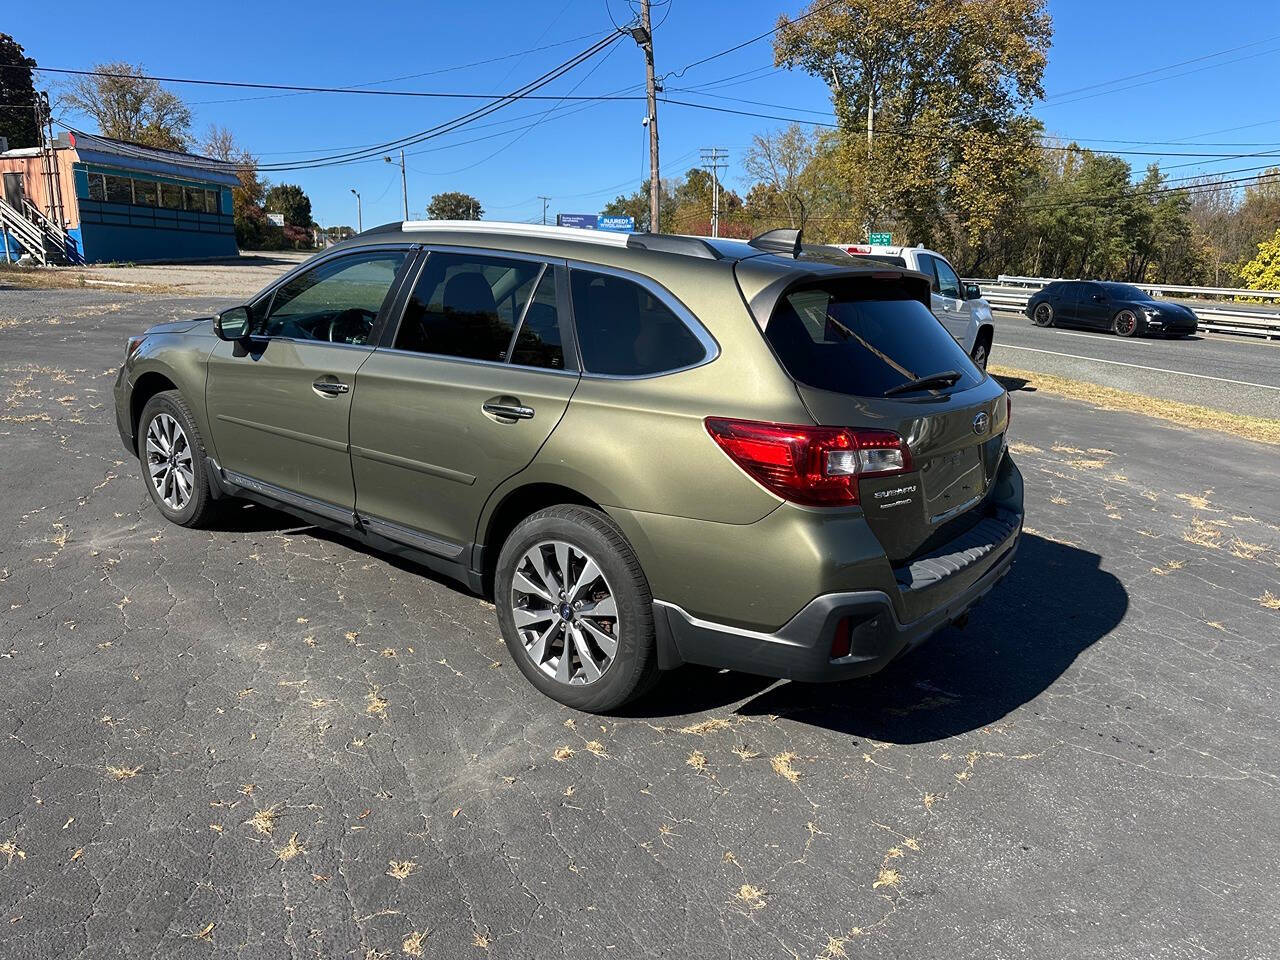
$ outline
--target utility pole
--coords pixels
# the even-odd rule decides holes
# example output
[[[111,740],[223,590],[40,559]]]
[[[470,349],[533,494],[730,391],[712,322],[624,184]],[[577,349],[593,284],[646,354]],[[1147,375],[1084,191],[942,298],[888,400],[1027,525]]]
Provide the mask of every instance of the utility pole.
[[[874,86],[869,84],[868,91],[867,114],[867,169],[869,178],[874,176],[872,165],[873,151],[874,116]],[[868,214],[866,234],[869,243],[873,226],[871,210],[872,205],[868,204]],[[870,180],[868,186],[868,198],[871,199]]]
[[[542,225],[547,225],[547,209],[550,198],[551,197],[539,195],[538,199],[542,200]]]
[[[641,0],[640,26],[631,28],[627,31],[644,52],[646,63],[646,85],[648,113],[644,120],[649,132],[650,171],[649,226],[650,232],[659,232],[660,198],[660,177],[657,117],[657,93],[662,91],[655,77],[653,41],[650,12],[650,0]]]
[[[399,162],[401,167],[402,181],[403,211],[403,219],[407,221],[409,217],[407,182],[405,160],[405,151],[401,148]],[[384,161],[388,163],[394,162],[390,156],[384,156]]]
[[[713,180],[711,231],[712,237],[719,237],[719,212],[720,208],[719,199],[720,195],[719,180],[720,171],[727,169],[727,161],[728,151],[723,148],[714,147],[701,149],[702,166],[711,173]]]
[[[357,233],[363,233],[362,220],[362,206],[361,195],[356,189],[351,188],[350,192],[355,195],[357,202]]]

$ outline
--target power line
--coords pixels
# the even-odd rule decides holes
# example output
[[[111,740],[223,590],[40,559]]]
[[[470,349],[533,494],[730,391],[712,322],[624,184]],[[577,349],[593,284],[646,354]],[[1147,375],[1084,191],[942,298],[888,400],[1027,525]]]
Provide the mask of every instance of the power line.
[[[719,52],[697,60],[675,71],[671,71],[663,75],[662,80],[672,76],[681,77],[690,69],[726,56],[754,43],[774,35],[782,28],[782,24]],[[844,0],[830,0],[830,1],[792,20],[788,20],[786,25],[791,26],[840,4]]]

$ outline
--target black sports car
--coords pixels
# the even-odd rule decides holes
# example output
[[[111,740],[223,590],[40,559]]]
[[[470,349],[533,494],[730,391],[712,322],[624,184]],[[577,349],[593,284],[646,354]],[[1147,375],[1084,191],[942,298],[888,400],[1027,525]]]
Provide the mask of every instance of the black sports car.
[[[1197,333],[1198,318],[1192,310],[1180,304],[1156,300],[1135,286],[1122,283],[1086,281],[1056,281],[1047,285],[1030,298],[1024,312],[1036,325],[1044,327],[1059,325],[1109,330],[1121,336],[1154,335],[1184,337]]]

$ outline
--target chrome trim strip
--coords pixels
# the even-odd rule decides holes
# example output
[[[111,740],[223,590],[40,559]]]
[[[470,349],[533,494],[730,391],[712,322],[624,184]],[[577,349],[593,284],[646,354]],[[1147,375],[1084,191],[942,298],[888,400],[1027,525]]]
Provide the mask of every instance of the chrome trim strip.
[[[360,515],[360,523],[373,533],[448,559],[458,559],[465,550],[465,545],[441,539],[401,525],[372,516]]]
[[[310,497],[234,471],[223,469],[222,472],[226,480],[232,484],[261,494],[265,496],[309,511],[350,526],[355,526],[355,516],[352,510]]]
[[[473,475],[432,464],[352,444],[349,449],[352,456],[422,473],[467,485],[473,485],[477,478]]]
[[[967,501],[930,518],[930,524],[937,524],[953,517],[967,510],[979,502],[985,494],[979,494]]]
[[[288,439],[307,443],[338,452],[348,453],[349,447],[347,443],[307,434],[281,427],[248,420],[224,414],[217,414],[215,419],[240,426],[258,430]]]
[[[704,349],[704,358],[698,362],[681,367],[650,374],[636,375],[616,375],[591,373],[584,368],[582,375],[584,379],[605,380],[649,380],[691,370],[713,362],[720,356],[720,346],[712,335],[697,318],[675,295],[648,276],[611,266],[583,261],[568,260],[571,284],[573,270],[604,274],[633,282],[647,291],[672,312],[698,340]],[[578,323],[576,313],[574,318],[575,334]]]
[[[492,361],[407,350],[391,347],[378,347],[375,353],[397,355],[426,360],[468,364],[507,370],[514,370],[539,374],[547,374],[571,377],[576,379],[580,376],[578,370],[565,370],[550,368],[534,367],[502,361]],[[370,376],[367,371],[363,376]]]

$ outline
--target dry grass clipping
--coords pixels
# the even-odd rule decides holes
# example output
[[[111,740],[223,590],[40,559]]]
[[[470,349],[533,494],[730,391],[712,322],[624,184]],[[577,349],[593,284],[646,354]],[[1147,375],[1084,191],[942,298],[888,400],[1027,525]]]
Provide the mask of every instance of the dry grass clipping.
[[[705,736],[710,733],[718,730],[725,729],[731,726],[730,721],[723,718],[712,718],[707,720],[680,728],[678,732],[689,735]]]
[[[416,862],[411,860],[405,860],[401,861],[391,860],[387,871],[386,875],[398,880],[405,880],[416,868]]]
[[[245,824],[252,826],[257,833],[264,836],[270,836],[274,826],[275,819],[278,814],[279,806],[275,805],[269,808],[256,811],[253,816],[246,820]]]
[[[1261,597],[1256,598],[1259,603],[1265,608],[1273,610],[1280,610],[1280,596],[1275,595],[1269,590],[1265,590]]]
[[[574,756],[576,752],[572,747],[566,745],[558,748],[553,752],[553,759],[559,762],[565,762]]]
[[[122,781],[136,777],[136,775],[144,768],[141,765],[131,768],[108,766],[106,770],[109,776],[117,782]]]
[[[707,760],[704,754],[700,750],[695,750],[690,753],[685,762],[694,769],[699,772],[705,772],[707,765]]]
[[[988,369],[996,378],[1023,380],[1039,391],[1081,401],[1099,409],[1138,413],[1168,421],[1192,430],[1212,430],[1267,444],[1280,445],[1280,419],[1249,416],[1176,401],[1153,398],[1125,391],[1061,377],[992,364]]]
[[[1202,520],[1197,516],[1192,519],[1190,527],[1183,535],[1184,541],[1211,549],[1219,549],[1221,545],[1222,531]]]
[[[275,851],[279,860],[283,862],[288,862],[305,852],[305,848],[300,843],[296,832],[291,835],[287,844],[282,848]]]
[[[16,836],[0,844],[0,854],[6,857],[6,866],[11,865],[14,859],[26,860],[26,853],[16,846]]]
[[[771,757],[770,763],[775,773],[793,783],[797,783],[802,773],[793,767],[793,761],[799,758],[795,753],[788,751]]]
[[[873,890],[885,886],[897,889],[901,882],[902,878],[900,874],[897,870],[890,868],[882,868],[879,872],[877,878],[872,884]]]
[[[389,704],[388,701],[380,696],[377,688],[375,688],[366,695],[366,713],[382,717],[385,717],[387,708]]]
[[[764,898],[765,891],[750,884],[743,884],[735,894],[735,898],[753,910],[758,910],[763,909],[765,905]]]
[[[427,935],[427,931],[412,931],[402,942],[402,952],[407,955],[413,957],[423,957],[425,954],[423,943]]]

